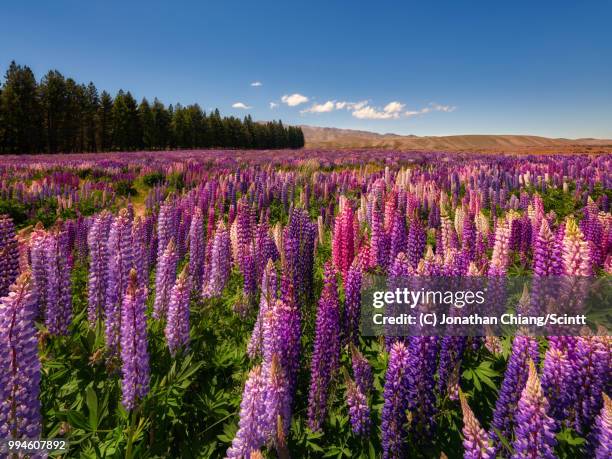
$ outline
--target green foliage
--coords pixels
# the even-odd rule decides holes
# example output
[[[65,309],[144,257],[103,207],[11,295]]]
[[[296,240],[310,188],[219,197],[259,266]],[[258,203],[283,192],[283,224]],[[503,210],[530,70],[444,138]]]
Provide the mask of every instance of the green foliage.
[[[164,175],[160,172],[154,172],[147,174],[142,177],[142,180],[145,185],[149,187],[153,187],[158,184],[162,183],[164,179]]]
[[[132,180],[119,180],[114,184],[114,188],[117,195],[122,197],[133,196],[137,194],[137,191],[134,189]]]

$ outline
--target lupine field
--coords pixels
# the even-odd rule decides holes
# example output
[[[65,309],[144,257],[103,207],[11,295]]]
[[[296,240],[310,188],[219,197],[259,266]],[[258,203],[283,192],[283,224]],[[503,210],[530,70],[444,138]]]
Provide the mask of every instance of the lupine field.
[[[576,337],[490,336],[418,336],[394,339],[360,336],[361,281],[370,273],[422,276],[608,276],[612,274],[612,155],[526,156],[428,152],[286,150],[282,151],[191,151],[6,157],[0,158],[0,418],[0,439],[65,438],[71,447],[64,457],[187,458],[335,457],[392,458],[611,458],[612,450],[612,341],[605,331]]]

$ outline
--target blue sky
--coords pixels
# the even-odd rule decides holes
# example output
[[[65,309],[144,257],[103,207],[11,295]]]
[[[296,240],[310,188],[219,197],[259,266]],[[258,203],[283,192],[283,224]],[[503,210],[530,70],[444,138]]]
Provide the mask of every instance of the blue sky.
[[[251,115],[256,119],[281,118],[284,122],[422,135],[473,134],[532,134],[559,137],[612,137],[612,1],[519,1],[505,2],[479,1],[364,2],[329,0],[322,2],[151,1],[91,2],[55,1],[4,2],[0,32],[0,70],[3,74],[11,59],[31,66],[39,78],[50,68],[114,93],[120,88],[130,89],[137,98],[157,96],[166,103],[198,103],[207,110],[217,106],[224,114]]]

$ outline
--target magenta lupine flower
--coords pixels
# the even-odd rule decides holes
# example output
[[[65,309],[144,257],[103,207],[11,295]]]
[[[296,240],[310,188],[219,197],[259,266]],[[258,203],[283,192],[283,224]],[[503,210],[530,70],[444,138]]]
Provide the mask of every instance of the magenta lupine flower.
[[[8,295],[0,300],[0,364],[0,433],[0,437],[6,439],[36,439],[40,437],[42,428],[41,405],[39,400],[41,371],[41,367],[38,355],[38,341],[35,320],[38,310],[35,294],[32,290],[31,273],[27,272],[20,275],[10,289]]]
[[[128,282],[129,273],[133,266],[132,228],[127,209],[122,209],[111,225],[109,237],[109,256],[107,289],[105,313],[105,325],[106,345],[109,359],[118,354],[121,325],[121,307]]]
[[[361,436],[366,436],[369,434],[371,425],[370,410],[367,399],[367,397],[356,383],[347,376],[346,379],[346,398],[352,430],[354,434]]]
[[[345,292],[345,304],[343,322],[343,327],[345,342],[352,342],[357,343],[359,335],[359,326],[361,310],[362,269],[360,263],[353,263],[346,274],[344,286]]]
[[[121,343],[122,399],[123,406],[128,410],[133,409],[139,400],[145,397],[149,390],[149,381],[150,377],[149,358],[147,347],[146,309],[146,289],[138,285],[138,278],[136,270],[132,269],[129,274],[129,280],[123,300],[121,310],[121,325],[120,331]]]
[[[72,320],[72,298],[70,274],[71,268],[68,256],[66,244],[62,237],[62,233],[55,235],[49,234],[45,239],[44,245],[47,275],[46,293],[47,303],[44,313],[45,324],[49,332],[54,335],[64,335],[68,333],[68,328]]]
[[[463,423],[462,434],[463,432],[464,459],[495,459],[495,454],[494,449],[490,444],[489,437],[485,430],[483,429],[469,406],[463,393],[459,391],[459,395],[463,416]]]
[[[335,267],[345,278],[349,268],[353,261],[356,251],[356,241],[354,217],[354,213],[352,207],[347,203],[336,218],[333,231],[332,244],[332,259]]]
[[[158,320],[165,320],[170,300],[170,294],[176,279],[176,273],[178,261],[178,256],[175,242],[173,237],[168,244],[162,256],[158,262],[156,270],[156,287],[153,313],[153,317]]]
[[[265,444],[267,437],[265,429],[268,416],[265,400],[267,387],[266,378],[261,366],[255,366],[250,372],[244,387],[240,409],[238,430],[226,455],[229,458],[241,458],[249,457],[252,453],[257,451]]]
[[[5,296],[9,293],[9,288],[15,281],[18,275],[19,263],[19,253],[18,242],[16,238],[15,229],[12,219],[6,215],[0,215],[0,298]]]
[[[210,258],[210,265],[208,269],[205,281],[203,284],[203,290],[202,294],[204,298],[209,298],[217,296],[221,294],[229,278],[231,265],[231,254],[229,233],[220,219],[212,242]]]
[[[202,287],[202,282],[204,271],[205,244],[204,239],[204,228],[202,212],[200,208],[196,206],[191,222],[189,233],[189,271],[191,278],[192,288],[196,291],[200,292]]]
[[[572,367],[568,357],[567,352],[551,343],[551,345],[547,351],[544,358],[542,378],[541,382],[543,391],[550,405],[549,414],[560,423],[567,415],[566,411],[571,401],[572,387]]]
[[[612,401],[608,395],[604,393],[603,395],[603,405],[601,410],[595,421],[594,434],[595,459],[609,459],[612,455]]]
[[[425,231],[417,218],[411,221],[408,234],[407,249],[407,254],[410,265],[416,269],[423,255],[426,243],[426,236]]]
[[[108,242],[108,235],[112,219],[111,213],[104,211],[95,217],[89,230],[87,238],[90,257],[88,284],[88,320],[91,326],[95,326],[97,320],[102,317],[102,314],[105,308],[108,277],[108,263],[109,259]]]
[[[590,259],[590,253],[588,245],[584,238],[584,236],[573,218],[569,218],[566,224],[563,241],[563,261],[565,270],[565,274],[572,276],[589,276],[593,273]]]
[[[526,336],[518,335],[514,337],[511,353],[493,414],[492,428],[490,434],[497,452],[501,449],[502,445],[496,430],[508,440],[515,426],[515,419],[514,415],[518,404],[519,399],[527,381],[528,373],[528,364],[529,360],[538,361],[538,343],[534,338]]]
[[[340,313],[337,289],[336,274],[330,262],[325,264],[324,285],[318,307],[316,321],[316,332],[311,363],[311,379],[308,404],[308,424],[311,430],[316,431],[320,430],[327,413],[327,405],[330,383],[338,367],[340,350]]]
[[[190,284],[192,278],[188,275],[187,266],[185,266],[176,281],[170,294],[170,298],[165,329],[165,335],[169,350],[173,357],[177,354],[180,349],[184,349],[189,345],[190,319],[190,309],[189,309],[191,285]]]
[[[405,457],[407,432],[405,425],[407,421],[408,395],[409,353],[403,342],[397,342],[392,345],[389,356],[388,366],[385,378],[384,393],[384,404],[382,409],[381,422],[383,459],[400,458]]]
[[[513,443],[514,452],[512,456],[513,459],[530,459],[534,458],[555,459],[554,448],[556,444],[555,433],[555,421],[547,415],[548,407],[548,402],[544,396],[533,360],[529,360],[528,378],[519,400],[516,413],[516,425],[514,432],[515,439]]]

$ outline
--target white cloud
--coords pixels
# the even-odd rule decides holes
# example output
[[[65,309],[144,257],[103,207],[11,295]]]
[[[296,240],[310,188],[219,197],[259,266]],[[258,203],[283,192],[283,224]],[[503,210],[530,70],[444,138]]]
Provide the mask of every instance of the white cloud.
[[[270,102],[269,104],[269,108],[272,109],[274,109],[278,107],[278,104],[274,102]]]
[[[281,99],[282,102],[287,104],[289,106],[296,106],[309,101],[308,97],[305,96],[298,93],[293,93],[295,94],[287,95],[283,95]]]
[[[255,87],[259,87],[263,85],[260,81],[255,81],[251,83],[250,86]]]
[[[448,113],[453,112],[458,107],[447,105],[443,105],[432,102],[427,106],[418,110],[414,111],[415,110],[403,112],[406,117],[411,117],[438,111]]]
[[[396,101],[393,101],[389,103],[383,109],[385,113],[388,113],[393,114],[401,112],[405,106],[406,105]]]
[[[233,108],[244,109],[249,109],[253,107],[247,105],[242,102],[237,102],[232,105]]]
[[[309,108],[301,111],[301,113],[323,113],[330,112],[334,110],[337,104],[333,101],[328,101],[322,104],[314,104]]]
[[[361,119],[396,119],[400,117],[400,113],[406,105],[397,101],[390,102],[381,110],[363,103],[359,108],[355,108],[351,116]]]

